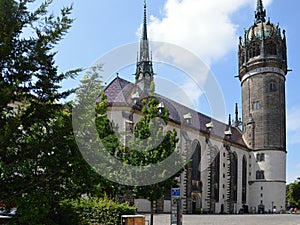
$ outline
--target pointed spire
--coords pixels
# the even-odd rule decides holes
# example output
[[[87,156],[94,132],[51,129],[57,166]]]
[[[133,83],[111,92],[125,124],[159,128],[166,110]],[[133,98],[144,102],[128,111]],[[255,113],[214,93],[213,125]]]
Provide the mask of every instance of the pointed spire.
[[[229,114],[228,125],[230,128],[231,124],[231,114]]]
[[[149,45],[147,35],[147,15],[146,0],[144,3],[144,15],[143,26],[142,35],[140,43],[140,62],[145,61],[150,61],[149,54]]]
[[[266,12],[266,11],[263,6],[262,0],[257,0],[257,6],[255,14],[256,23],[263,22],[265,22]]]
[[[237,124],[238,119],[239,121],[238,114],[238,103],[236,103],[235,108],[235,121]]]
[[[137,64],[136,71],[135,75],[136,83],[140,88],[140,89],[146,93],[150,93],[150,85],[153,80],[153,74],[154,76],[152,64],[150,57],[149,47],[149,43],[147,35],[147,15],[146,0],[144,3],[144,12],[142,32],[140,42],[140,47],[139,58]]]
[[[142,40],[147,40],[147,12],[146,1],[144,1],[144,16],[143,27]]]

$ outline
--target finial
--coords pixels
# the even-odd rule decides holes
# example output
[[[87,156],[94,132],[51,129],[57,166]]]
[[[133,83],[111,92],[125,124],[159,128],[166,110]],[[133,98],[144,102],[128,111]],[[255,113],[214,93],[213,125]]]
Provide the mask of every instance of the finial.
[[[228,125],[231,126],[231,114],[229,114],[229,116]]]
[[[118,72],[116,73],[117,77],[119,77],[119,73]]]
[[[265,22],[266,11],[263,6],[262,0],[257,0],[257,6],[255,14],[256,23],[261,22]]]
[[[237,123],[238,119],[238,103],[236,103],[235,108],[235,120]]]

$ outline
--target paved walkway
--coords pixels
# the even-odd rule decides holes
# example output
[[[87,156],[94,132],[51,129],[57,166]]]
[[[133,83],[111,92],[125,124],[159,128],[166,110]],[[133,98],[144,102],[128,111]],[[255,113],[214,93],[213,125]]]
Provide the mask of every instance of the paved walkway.
[[[251,215],[246,215],[183,215],[183,225],[300,225],[300,214],[294,215],[296,214],[287,214],[265,215]],[[170,215],[166,214],[160,214],[154,216],[154,225],[170,225]],[[149,215],[146,215],[146,220],[149,220]]]

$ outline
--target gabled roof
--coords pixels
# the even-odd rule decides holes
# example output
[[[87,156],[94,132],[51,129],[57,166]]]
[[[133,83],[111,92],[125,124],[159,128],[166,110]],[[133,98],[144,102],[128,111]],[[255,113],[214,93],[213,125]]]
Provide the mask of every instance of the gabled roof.
[[[202,133],[207,135],[214,136],[243,147],[248,148],[243,140],[241,131],[237,128],[231,126],[231,136],[226,136],[224,132],[229,129],[229,125],[226,124],[212,118],[194,110],[187,107],[164,96],[155,93],[155,97],[159,99],[159,101],[164,103],[164,105],[169,111],[169,120],[175,123],[180,124],[185,123],[183,116],[189,113],[191,114],[191,122],[188,127],[198,130]],[[111,83],[109,83],[105,89],[105,94],[108,100],[108,105],[113,106],[132,106],[132,95],[136,90],[136,86],[132,83],[128,81],[117,76]],[[213,123],[213,127],[210,132],[205,124]],[[146,97],[141,92],[140,94],[140,98]]]
[[[108,104],[114,104],[127,105],[130,103],[126,100],[130,99],[129,96],[131,94],[131,90],[134,88],[134,84],[133,84],[130,82],[117,76],[105,89],[105,95],[107,96]]]

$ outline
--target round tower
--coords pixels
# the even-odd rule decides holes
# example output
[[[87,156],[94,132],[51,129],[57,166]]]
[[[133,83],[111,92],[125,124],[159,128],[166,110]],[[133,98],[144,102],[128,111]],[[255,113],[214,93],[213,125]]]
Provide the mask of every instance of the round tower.
[[[249,206],[257,212],[279,210],[285,207],[286,158],[286,119],[285,96],[285,77],[287,73],[287,66],[286,43],[285,31],[282,32],[278,25],[271,23],[269,19],[266,22],[266,13],[261,0],[257,0],[257,8],[255,12],[255,22],[249,29],[245,31],[244,38],[240,37],[239,50],[238,54],[239,60],[239,78],[241,82],[242,92],[242,105],[243,137],[250,150],[249,161]]]

